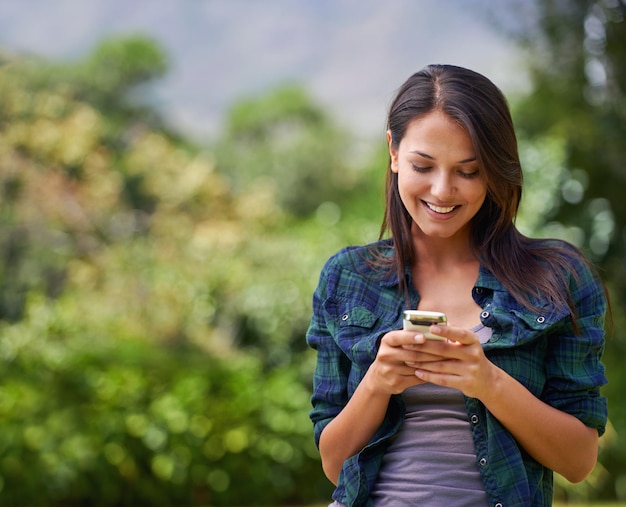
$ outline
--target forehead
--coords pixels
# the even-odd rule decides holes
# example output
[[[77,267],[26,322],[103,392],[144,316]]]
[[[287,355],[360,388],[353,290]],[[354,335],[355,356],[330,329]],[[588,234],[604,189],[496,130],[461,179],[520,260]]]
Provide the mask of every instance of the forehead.
[[[441,111],[433,111],[411,121],[400,144],[406,149],[411,150],[422,150],[428,148],[432,150],[447,152],[451,151],[458,152],[463,152],[468,155],[473,155],[474,151],[474,147],[470,136],[466,129],[453,119]]]

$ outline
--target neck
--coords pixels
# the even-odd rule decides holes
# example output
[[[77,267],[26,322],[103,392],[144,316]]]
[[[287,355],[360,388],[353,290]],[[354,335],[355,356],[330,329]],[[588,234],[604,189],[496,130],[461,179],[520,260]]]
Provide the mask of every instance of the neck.
[[[433,269],[438,270],[444,270],[456,265],[477,262],[470,248],[469,233],[465,234],[458,234],[450,238],[437,238],[427,237],[418,229],[414,226],[413,235],[413,242],[416,255],[416,264],[423,266],[429,266]]]

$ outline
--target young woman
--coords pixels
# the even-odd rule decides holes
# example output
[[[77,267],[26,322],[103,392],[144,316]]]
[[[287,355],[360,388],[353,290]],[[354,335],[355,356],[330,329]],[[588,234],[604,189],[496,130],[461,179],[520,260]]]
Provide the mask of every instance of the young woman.
[[[596,465],[599,436],[604,432],[607,416],[606,400],[598,391],[606,382],[601,357],[604,346],[604,319],[607,303],[602,284],[578,249],[562,241],[530,239],[522,235],[513,225],[522,192],[522,175],[514,129],[506,100],[498,88],[484,76],[460,67],[433,64],[414,74],[403,84],[389,110],[387,138],[389,149],[386,208],[380,238],[390,232],[391,237],[366,246],[345,248],[326,263],[313,298],[313,315],[307,335],[307,343],[318,352],[311,416],[325,474],[335,485],[334,506],[551,506],[554,470],[572,482],[582,481]],[[404,309],[431,310],[447,314],[448,326],[431,326],[430,332],[445,340],[429,340],[421,333],[401,330]]]

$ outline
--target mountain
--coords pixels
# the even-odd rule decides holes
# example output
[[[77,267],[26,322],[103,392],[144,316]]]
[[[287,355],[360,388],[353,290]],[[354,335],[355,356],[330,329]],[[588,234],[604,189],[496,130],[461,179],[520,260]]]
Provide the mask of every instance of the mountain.
[[[300,82],[344,124],[364,136],[379,135],[384,126],[386,108],[396,89],[411,73],[429,63],[451,63],[469,67],[490,76],[506,93],[520,93],[527,84],[521,53],[486,20],[493,8],[504,12],[511,0],[262,0],[4,0],[0,4],[0,46],[57,59],[79,58],[91,49],[102,37],[140,32],[157,39],[170,57],[171,72],[156,88],[154,100],[173,124],[192,136],[201,139],[214,135],[227,108],[239,98],[258,93],[288,81]]]

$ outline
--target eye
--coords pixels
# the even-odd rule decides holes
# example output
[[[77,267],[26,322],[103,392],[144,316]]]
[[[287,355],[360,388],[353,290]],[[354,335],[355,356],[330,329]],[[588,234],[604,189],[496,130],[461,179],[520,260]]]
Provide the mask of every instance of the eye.
[[[468,172],[460,171],[459,173],[463,178],[470,179],[477,177],[479,175],[479,171],[477,170],[473,172]]]
[[[412,163],[411,164],[413,170],[419,173],[424,173],[429,171],[429,170],[433,168],[429,166],[417,166],[416,164]]]

